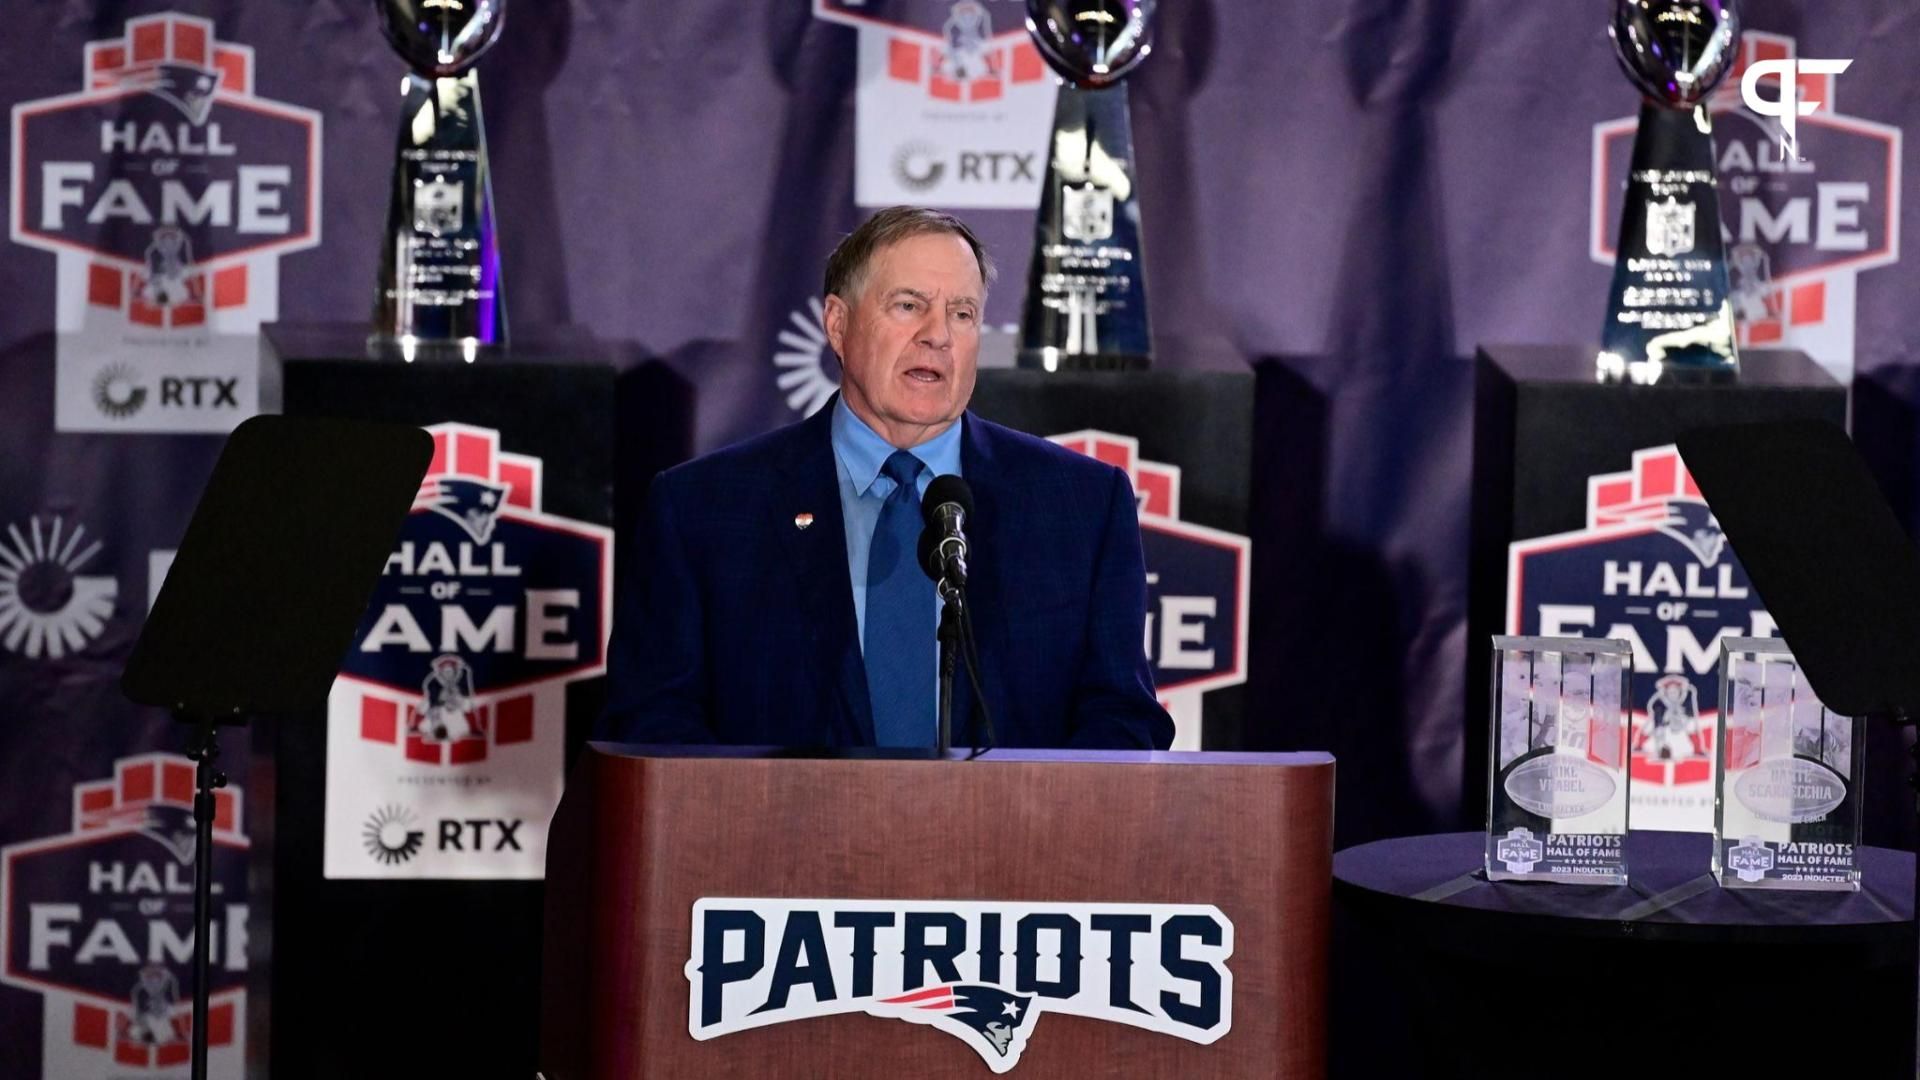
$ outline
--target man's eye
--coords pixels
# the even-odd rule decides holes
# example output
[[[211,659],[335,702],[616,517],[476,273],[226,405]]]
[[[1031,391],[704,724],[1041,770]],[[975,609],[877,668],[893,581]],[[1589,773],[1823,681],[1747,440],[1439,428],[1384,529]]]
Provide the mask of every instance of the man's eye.
[[[955,317],[964,322],[969,322],[973,321],[975,317],[975,313],[968,309],[963,309],[955,312]]]

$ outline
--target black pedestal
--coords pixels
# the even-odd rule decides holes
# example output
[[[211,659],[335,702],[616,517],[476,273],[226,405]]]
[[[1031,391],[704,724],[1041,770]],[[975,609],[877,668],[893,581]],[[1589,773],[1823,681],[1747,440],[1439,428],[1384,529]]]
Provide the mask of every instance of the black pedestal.
[[[409,773],[372,812],[326,821],[331,744],[327,715],[256,726],[254,791],[272,793],[256,820],[256,945],[253,1048],[260,1071],[276,1076],[529,1076],[535,1068],[543,883],[493,876],[518,845],[546,827],[537,811],[512,826],[492,794],[515,783],[507,771],[514,754],[561,739],[565,761],[582,745],[603,698],[602,664],[612,559],[615,375],[607,347],[577,338],[459,361],[366,360],[364,326],[268,326],[263,333],[264,361],[287,414],[392,421],[438,428],[437,460],[367,618],[373,622],[403,607],[411,614],[386,625],[388,646],[367,660],[368,621],[357,634],[333,710],[347,685],[357,698],[357,751],[370,746]],[[326,860],[328,829],[349,832],[352,871],[380,874],[421,867],[470,875],[473,880],[358,878],[342,875],[337,834],[333,864]],[[466,604],[466,625],[450,629],[452,603]],[[511,629],[486,618],[511,607]],[[435,711],[451,699],[453,731]],[[413,629],[424,652],[405,643]],[[551,658],[574,645],[572,660]],[[451,678],[435,682],[443,661]]]
[[[1856,374],[1853,387],[1852,432],[1855,443],[1908,536],[1920,536],[1920,367],[1902,364],[1885,366]],[[1867,843],[1911,849],[1920,841],[1914,814],[1914,796],[1907,782],[1909,751],[1915,736],[1913,730],[1875,721],[1867,728],[1865,829]]]
[[[1865,1078],[1909,1075],[1913,1038],[1913,856],[1872,847],[1861,851],[1862,890],[1853,893],[1722,889],[1706,872],[1711,841],[1703,836],[1635,832],[1626,841],[1633,883],[1622,887],[1536,883],[1488,883],[1480,872],[1483,832],[1389,839],[1342,850],[1333,857],[1331,1076],[1481,1080],[1548,1077],[1822,1076],[1834,1071]]]
[[[1913,535],[1920,532],[1920,366],[1892,365],[1857,374],[1853,386],[1853,438],[1901,524]]]
[[[1079,435],[1066,444],[1129,470],[1139,498],[1149,585],[1149,625],[1143,629],[1162,699],[1176,720],[1176,748],[1227,750],[1244,746],[1246,655],[1249,626],[1250,544],[1247,540],[1255,382],[1250,372],[1052,372],[983,368],[970,408],[982,417],[1042,437]]]
[[[1716,633],[1748,633],[1758,597],[1742,596],[1745,578],[1676,456],[1660,452],[1687,429],[1741,422],[1807,417],[1845,424],[1848,392],[1801,352],[1744,352],[1738,382],[1706,385],[1603,385],[1596,381],[1594,351],[1573,347],[1484,347],[1477,357],[1470,554],[1464,826],[1484,825],[1491,635],[1549,630],[1604,637],[1614,625],[1630,626],[1642,638],[1654,669],[1635,671],[1633,707],[1643,713],[1664,676],[1692,671],[1694,716],[1717,709],[1715,676],[1695,671],[1707,652],[1717,661]],[[1636,761],[1635,784],[1694,786],[1674,797],[1675,815],[1693,815],[1710,746],[1674,736],[1673,759]],[[1511,545],[1550,536],[1557,539],[1529,546],[1525,558],[1512,558]],[[1657,807],[1634,826],[1662,828]],[[1584,608],[1592,608],[1592,624],[1575,630]]]

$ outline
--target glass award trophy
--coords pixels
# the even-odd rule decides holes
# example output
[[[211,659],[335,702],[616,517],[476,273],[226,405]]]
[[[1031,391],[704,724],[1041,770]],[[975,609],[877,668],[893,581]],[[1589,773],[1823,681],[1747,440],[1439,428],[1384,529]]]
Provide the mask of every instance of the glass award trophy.
[[[1535,880],[1614,885],[1628,882],[1624,842],[1628,827],[1628,706],[1633,656],[1628,642],[1616,639],[1501,637],[1493,638],[1491,761],[1485,872],[1490,880]]]
[[[1154,0],[1028,0],[1028,29],[1041,54],[1064,82],[1058,95],[1021,326],[1018,365],[1046,370],[1139,369],[1149,366],[1150,336],[1145,294],[1139,208],[1124,77],[1149,53]]]
[[[410,361],[423,354],[444,353],[472,361],[482,346],[505,344],[507,333],[497,229],[475,62],[497,38],[505,20],[505,0],[376,0],[386,38],[411,68],[402,86],[403,102],[388,219],[383,238],[371,348],[376,355],[397,355]]]
[[[1856,854],[1862,830],[1863,720],[1834,714],[1816,697],[1785,642],[1775,638],[1729,638],[1723,644],[1720,674],[1721,702],[1717,736],[1722,758],[1715,789],[1715,828],[1712,869],[1723,886],[1812,890],[1858,890],[1862,879]]]
[[[1598,365],[1602,380],[1653,383],[1664,377],[1730,378],[1738,372],[1737,342],[1718,199],[1712,124],[1706,101],[1738,59],[1740,36],[1734,0],[1615,0],[1610,30],[1621,66],[1644,97],[1623,206],[1615,268]]]

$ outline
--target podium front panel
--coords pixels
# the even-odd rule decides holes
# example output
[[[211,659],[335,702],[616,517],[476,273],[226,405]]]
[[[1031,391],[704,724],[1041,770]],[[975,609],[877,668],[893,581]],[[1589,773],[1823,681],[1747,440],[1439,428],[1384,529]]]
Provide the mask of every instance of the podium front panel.
[[[634,756],[592,744],[556,816],[550,860],[543,1069],[550,1078],[721,1075],[979,1077],[985,1068],[1036,1077],[1312,1077],[1323,1076],[1333,763],[1327,755],[1011,754],[970,762]],[[1019,1047],[1015,1060],[955,1025],[905,1011],[922,1002],[953,1015],[986,1001],[1004,1010]],[[713,978],[752,987],[749,995],[707,985]],[[716,910],[730,911],[731,930],[711,925]],[[866,939],[849,936],[861,921],[876,927]]]

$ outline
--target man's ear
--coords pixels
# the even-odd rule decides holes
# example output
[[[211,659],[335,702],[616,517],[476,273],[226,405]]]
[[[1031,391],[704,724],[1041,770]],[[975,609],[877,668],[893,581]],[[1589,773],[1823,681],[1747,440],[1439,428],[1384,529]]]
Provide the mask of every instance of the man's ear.
[[[828,342],[836,357],[844,356],[842,345],[851,311],[847,303],[839,295],[831,294],[824,299],[823,320]]]

